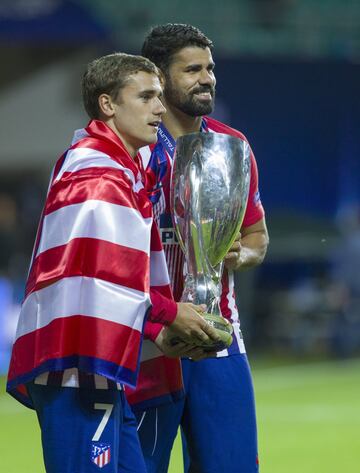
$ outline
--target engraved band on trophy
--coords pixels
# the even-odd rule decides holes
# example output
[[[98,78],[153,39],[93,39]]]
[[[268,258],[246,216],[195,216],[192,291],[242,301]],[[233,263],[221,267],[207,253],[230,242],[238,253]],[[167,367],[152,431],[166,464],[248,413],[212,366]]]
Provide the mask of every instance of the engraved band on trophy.
[[[221,279],[223,268],[223,260],[233,243],[241,227],[248,198],[250,179],[250,146],[242,139],[219,133],[194,133],[180,137],[177,141],[172,172],[170,198],[171,210],[178,239],[185,255],[186,263],[185,285],[181,301],[207,305],[207,311],[204,315],[205,320],[216,329],[221,337],[222,342],[204,348],[218,351],[230,345],[232,341],[232,327],[220,314]]]

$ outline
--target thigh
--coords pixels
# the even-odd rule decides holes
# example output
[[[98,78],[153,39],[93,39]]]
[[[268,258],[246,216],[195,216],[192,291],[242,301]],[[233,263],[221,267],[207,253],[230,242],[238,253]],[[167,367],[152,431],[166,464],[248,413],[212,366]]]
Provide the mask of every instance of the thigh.
[[[172,447],[175,440],[183,411],[184,401],[181,400],[174,403],[161,406],[136,413],[138,425],[138,433],[148,473],[167,473]]]
[[[189,456],[188,473],[217,473],[221,472],[250,473],[258,472],[257,441],[255,406],[252,380],[246,355],[242,354],[222,358],[203,360],[199,362],[183,361],[183,368],[187,394],[182,425]]]
[[[41,430],[44,461],[47,473],[94,473],[105,467],[108,473],[118,473],[122,457],[127,448],[122,439],[124,412],[124,395],[118,391],[54,387],[37,385],[30,383],[28,389],[37,413]],[[143,471],[130,468],[126,471],[132,472]]]

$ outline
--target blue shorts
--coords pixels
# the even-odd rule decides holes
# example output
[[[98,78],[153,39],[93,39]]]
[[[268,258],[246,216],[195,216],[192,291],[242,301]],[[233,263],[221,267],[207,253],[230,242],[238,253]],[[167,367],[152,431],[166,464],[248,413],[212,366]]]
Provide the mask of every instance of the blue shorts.
[[[35,407],[41,429],[44,462],[47,473],[95,473],[101,470],[107,473],[146,473],[146,468],[142,454],[136,430],[136,421],[127,402],[123,391],[79,388],[46,386],[30,383],[27,387]]]
[[[149,473],[167,473],[171,450],[180,424],[182,429],[185,472],[190,473],[255,473],[259,471],[258,460],[256,422],[254,396],[251,376],[246,353],[222,358],[213,358],[195,362],[186,359],[182,361],[186,398],[175,403],[137,413],[138,431],[147,467]]]

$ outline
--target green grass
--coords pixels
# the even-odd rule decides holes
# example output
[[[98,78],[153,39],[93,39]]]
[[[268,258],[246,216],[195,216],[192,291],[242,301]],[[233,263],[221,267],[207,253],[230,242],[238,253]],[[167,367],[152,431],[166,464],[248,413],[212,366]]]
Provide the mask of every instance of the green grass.
[[[351,473],[357,470],[359,461],[360,439],[360,360],[343,362],[327,362],[254,370],[254,378],[256,394],[259,435],[260,465],[262,465],[262,473],[324,473]]]
[[[352,473],[358,470],[360,446],[360,360],[339,362],[322,362],[277,366],[271,363],[253,362],[253,368],[257,405],[261,473]],[[44,473],[41,456],[40,435],[35,414],[4,394],[4,378],[0,386],[0,427],[1,471],[8,473]],[[181,445],[178,438],[173,453],[169,473],[182,473]]]

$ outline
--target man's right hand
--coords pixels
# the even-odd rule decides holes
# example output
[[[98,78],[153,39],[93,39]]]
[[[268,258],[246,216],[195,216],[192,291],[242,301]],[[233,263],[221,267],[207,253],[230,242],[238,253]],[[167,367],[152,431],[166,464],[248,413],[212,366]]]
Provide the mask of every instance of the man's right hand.
[[[176,317],[171,326],[172,332],[182,339],[183,341],[197,346],[199,343],[210,344],[217,342],[221,340],[215,329],[209,325],[199,313],[206,311],[206,306],[202,305],[196,305],[189,303],[179,302],[177,305],[178,309]]]

